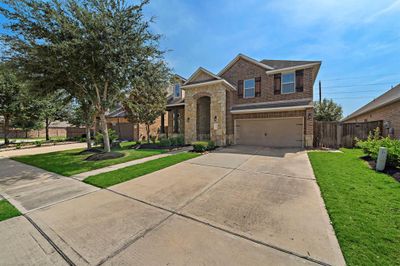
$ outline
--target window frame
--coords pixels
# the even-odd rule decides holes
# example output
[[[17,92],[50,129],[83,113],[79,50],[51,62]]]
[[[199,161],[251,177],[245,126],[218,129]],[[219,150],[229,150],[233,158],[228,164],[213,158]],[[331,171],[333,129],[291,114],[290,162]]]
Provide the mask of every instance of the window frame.
[[[177,82],[174,86],[174,92],[173,90],[174,98],[178,98],[181,97],[181,85],[178,83]],[[176,94],[176,89],[179,88],[179,95]]]
[[[255,78],[250,78],[252,79],[247,79],[243,80],[243,98],[255,98]],[[252,87],[250,87],[246,89],[246,81],[248,81],[251,80],[254,82],[254,86]],[[248,89],[253,89],[253,95],[251,96],[246,96],[246,90],[250,90]]]
[[[281,73],[281,94],[289,94],[296,93],[296,72],[294,71],[290,71],[292,72],[287,72]],[[283,89],[283,85],[287,85],[285,84],[293,84],[293,91],[291,92],[284,92]],[[284,75],[288,75],[289,74],[293,74],[293,82],[284,82]]]

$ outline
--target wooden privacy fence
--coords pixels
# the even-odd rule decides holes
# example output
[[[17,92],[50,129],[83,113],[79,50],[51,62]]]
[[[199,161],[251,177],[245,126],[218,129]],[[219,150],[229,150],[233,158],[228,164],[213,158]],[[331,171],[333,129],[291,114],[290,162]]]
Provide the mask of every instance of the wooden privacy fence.
[[[362,122],[358,123],[344,123],[336,122],[318,121],[314,121],[314,147],[326,147],[330,148],[347,147],[354,147],[355,143],[355,138],[362,139],[366,139],[371,131],[372,132],[378,127],[382,133],[383,131],[383,121]]]

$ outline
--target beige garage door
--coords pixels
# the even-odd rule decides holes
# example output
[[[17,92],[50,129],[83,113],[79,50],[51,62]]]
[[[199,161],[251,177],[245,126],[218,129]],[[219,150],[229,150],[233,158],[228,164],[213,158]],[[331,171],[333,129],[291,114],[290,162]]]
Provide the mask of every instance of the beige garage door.
[[[235,132],[236,144],[253,145],[257,145],[273,147],[302,147],[303,125],[303,118],[286,118],[282,119],[256,119],[236,120],[236,130]]]

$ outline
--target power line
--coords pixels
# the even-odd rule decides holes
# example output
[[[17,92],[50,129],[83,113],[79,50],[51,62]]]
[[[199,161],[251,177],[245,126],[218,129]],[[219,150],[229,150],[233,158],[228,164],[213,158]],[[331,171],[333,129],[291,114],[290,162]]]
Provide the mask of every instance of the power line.
[[[376,77],[380,77],[382,78],[382,75],[380,74],[377,74],[373,75],[368,75],[362,76],[350,77],[338,78],[324,79],[321,81],[330,81],[347,80],[356,79],[365,78]],[[399,73],[394,73],[390,74],[387,74],[384,76],[383,77],[387,77],[395,75],[399,75]]]
[[[323,88],[341,88],[358,87],[367,86],[384,85],[391,85],[400,83],[399,81],[395,81],[395,82],[376,83],[362,84],[342,85],[344,86],[327,86]]]
[[[352,91],[348,91],[336,92],[338,91],[330,92],[325,92],[325,94],[341,94],[356,93],[374,92],[379,92],[376,90],[365,90],[357,91],[359,90],[354,90]]]

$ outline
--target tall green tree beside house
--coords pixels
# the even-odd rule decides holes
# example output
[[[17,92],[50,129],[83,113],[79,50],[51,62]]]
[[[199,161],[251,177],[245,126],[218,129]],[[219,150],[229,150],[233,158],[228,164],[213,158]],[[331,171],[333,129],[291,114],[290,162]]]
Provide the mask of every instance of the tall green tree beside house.
[[[34,87],[49,92],[64,89],[73,97],[83,97],[84,100],[93,104],[100,119],[101,130],[104,136],[104,148],[106,152],[110,152],[110,147],[105,112],[124,98],[133,90],[139,88],[135,83],[141,81],[148,64],[164,64],[163,56],[164,52],[159,47],[160,36],[151,32],[149,28],[152,21],[144,18],[143,9],[150,1],[144,0],[136,4],[122,0],[70,0],[66,1],[54,0],[50,1],[38,0],[4,0],[5,6],[0,7],[0,13],[10,21],[7,27],[12,33],[4,32],[1,38],[8,49],[7,56],[21,72],[22,76],[34,83]]]
[[[7,65],[3,64],[0,67],[0,114],[3,118],[3,125],[4,142],[6,145],[9,144],[9,140],[8,135],[11,121],[20,113],[21,101],[22,86],[17,80],[16,76],[10,71]]]
[[[342,119],[343,115],[342,107],[336,103],[331,99],[325,99],[327,98],[323,99],[321,103],[317,102],[314,103],[314,110],[315,114],[314,116],[316,120],[321,121],[338,121]]]
[[[148,64],[141,67],[143,70],[144,75],[134,82],[132,86],[134,86],[127,99],[122,102],[129,121],[135,124],[146,124],[147,141],[150,142],[150,126],[155,123],[156,119],[165,112],[166,104],[167,87],[171,78],[170,69],[162,62],[155,64]]]

